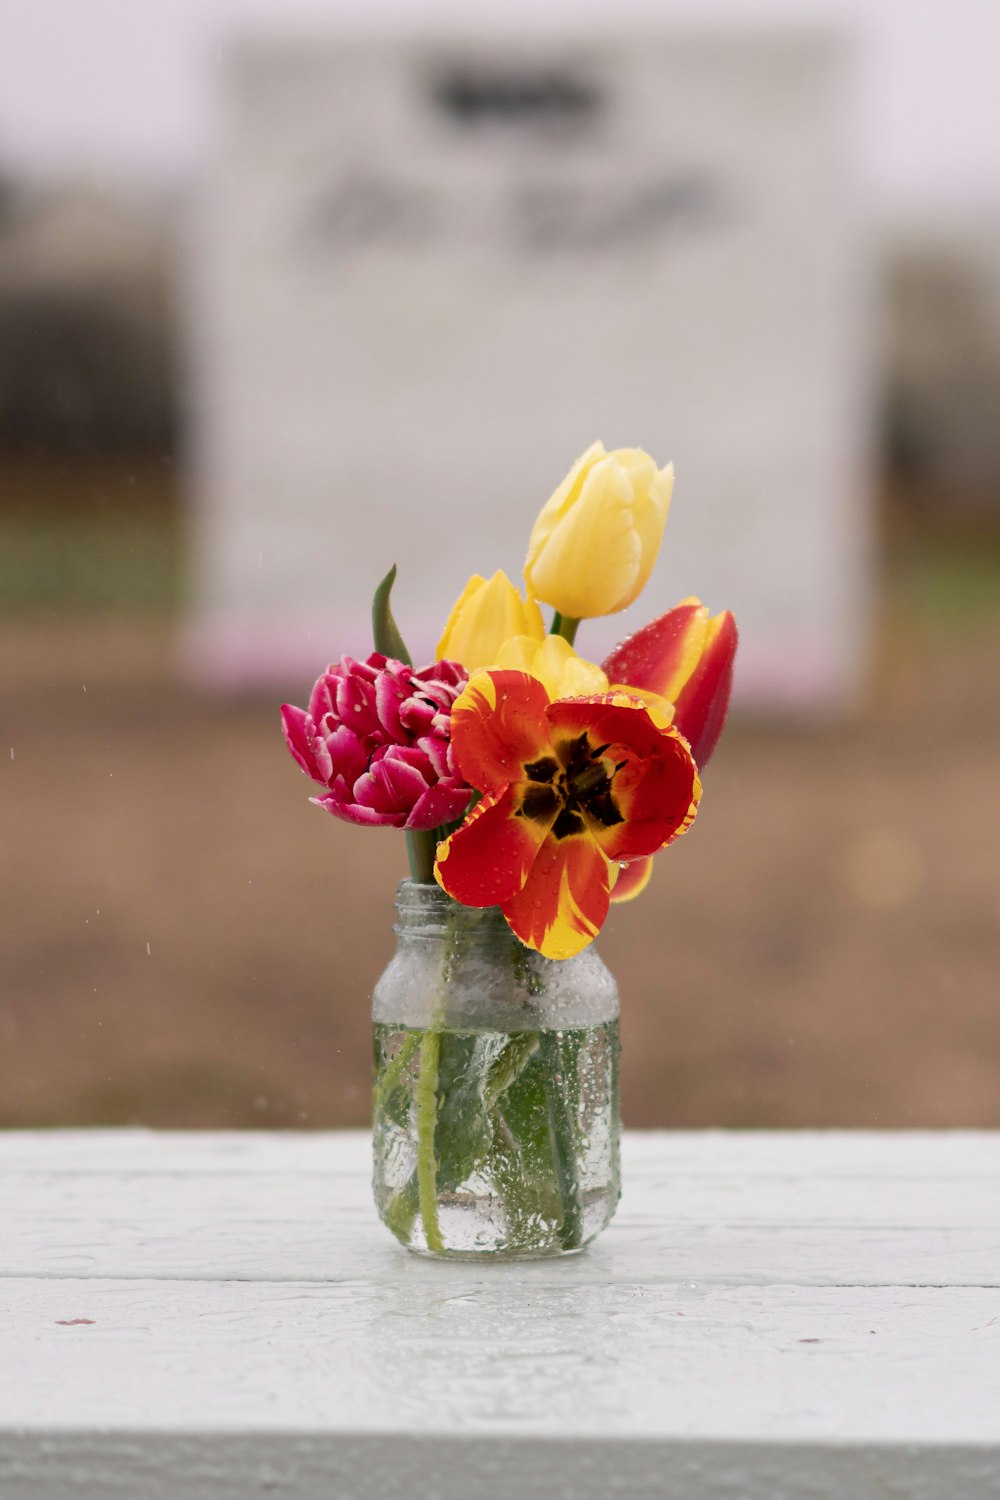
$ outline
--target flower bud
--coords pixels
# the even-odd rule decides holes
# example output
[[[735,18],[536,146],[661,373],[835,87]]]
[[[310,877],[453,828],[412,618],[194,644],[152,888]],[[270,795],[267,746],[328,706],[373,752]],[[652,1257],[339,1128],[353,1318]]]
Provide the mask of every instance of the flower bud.
[[[649,455],[638,449],[621,449],[608,453],[598,441],[581,458],[538,515],[530,540],[524,575],[530,592],[567,617],[578,619],[616,613],[633,602],[647,582],[659,551],[673,488],[672,464],[659,471]]]
[[[602,665],[611,683],[657,693],[674,705],[674,724],[689,742],[698,767],[705,765],[718,741],[728,709],[738,637],[733,615],[726,610],[713,617],[697,598],[690,597],[641,629],[616,647]]]
[[[458,662],[470,672],[495,663],[502,644],[516,636],[528,636],[539,641],[544,640],[545,632],[540,610],[533,598],[524,599],[502,571],[498,571],[487,581],[479,575],[473,575],[453,607],[437,647],[437,658]]]

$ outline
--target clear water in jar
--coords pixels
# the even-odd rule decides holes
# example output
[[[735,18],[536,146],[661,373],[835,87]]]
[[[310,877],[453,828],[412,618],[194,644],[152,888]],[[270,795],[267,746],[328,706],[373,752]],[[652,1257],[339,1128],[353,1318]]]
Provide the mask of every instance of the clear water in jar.
[[[617,1114],[618,1022],[587,1026],[507,1032],[489,1030],[411,1029],[382,1023],[374,1026],[374,1193],[380,1215],[401,1242],[417,1252],[475,1258],[479,1254],[522,1256],[554,1255],[579,1249],[608,1224],[619,1198],[619,1122]]]

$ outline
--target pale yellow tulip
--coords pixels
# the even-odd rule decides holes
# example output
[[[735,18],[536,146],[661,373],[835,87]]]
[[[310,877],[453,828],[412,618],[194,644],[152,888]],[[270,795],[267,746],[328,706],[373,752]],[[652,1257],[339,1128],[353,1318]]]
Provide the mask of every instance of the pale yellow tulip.
[[[554,607],[562,616],[577,619],[616,613],[633,602],[647,582],[659,551],[673,488],[673,465],[658,470],[653,459],[640,449],[620,449],[607,453],[598,441],[581,458],[539,513],[530,540],[524,574],[531,594]]]

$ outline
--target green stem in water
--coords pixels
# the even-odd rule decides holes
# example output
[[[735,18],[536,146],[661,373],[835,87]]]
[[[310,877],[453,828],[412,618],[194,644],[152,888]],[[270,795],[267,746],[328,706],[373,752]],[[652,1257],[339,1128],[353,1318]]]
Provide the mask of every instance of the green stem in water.
[[[423,1207],[432,1186],[435,1193],[457,1186],[457,1182],[440,1179],[440,1169],[434,1149],[435,1136],[430,1132],[437,1124],[435,1104],[433,1115],[426,1100],[421,1104],[419,1079],[415,1090],[418,1152],[417,1169],[402,1188],[395,1194],[385,1213],[385,1221],[401,1241],[407,1243],[414,1216],[421,1211],[427,1236],[427,1225]],[[489,1071],[484,1090],[483,1106],[485,1115],[498,1114],[499,1102],[537,1052],[539,1045],[538,1032],[514,1033]],[[438,1041],[436,1067],[440,1056],[440,1032],[424,1032],[411,1035],[415,1046],[433,1035]],[[424,1054],[421,1050],[420,1070],[422,1078]],[[382,1096],[381,1086],[376,1092],[376,1099]],[[398,1053],[391,1066],[399,1059]]]
[[[562,615],[559,611],[555,611],[550,629],[549,634],[562,636],[572,647],[574,643],[577,630],[580,622],[578,618]]]
[[[540,1040],[538,1032],[525,1032],[512,1035],[490,1068],[484,1088],[484,1106],[487,1113],[495,1108],[500,1097],[512,1086],[538,1049]]]
[[[415,1173],[400,1191],[395,1194],[385,1211],[385,1223],[402,1243],[408,1243],[413,1222],[419,1207],[418,1186]]]
[[[564,1250],[579,1248],[583,1235],[582,1212],[579,1183],[576,1170],[577,1140],[576,1124],[570,1098],[566,1065],[557,1033],[548,1030],[541,1036],[546,1064],[548,1107],[553,1156],[562,1210],[559,1238]]]
[[[429,1025],[423,1034],[420,1044],[418,1077],[414,1096],[417,1138],[417,1182],[419,1207],[428,1251],[439,1253],[445,1249],[438,1218],[438,1165],[435,1142],[439,1104],[438,1091],[441,1048],[441,1033],[448,1007],[449,985],[455,938],[453,907],[449,905],[446,921],[446,947],[438,990],[431,1012]],[[436,844],[436,835],[431,833],[432,844]]]
[[[435,1150],[435,1136],[438,1102],[437,1094],[440,1051],[440,1030],[435,1027],[424,1032],[420,1045],[419,1074],[415,1093],[418,1148],[417,1171],[419,1206],[428,1250],[440,1253],[444,1248],[438,1218],[437,1189],[437,1162]]]
[[[387,1065],[381,1076],[376,1083],[373,1103],[376,1114],[383,1107],[399,1083],[404,1072],[420,1042],[420,1032],[410,1032],[404,1039],[397,1053]]]

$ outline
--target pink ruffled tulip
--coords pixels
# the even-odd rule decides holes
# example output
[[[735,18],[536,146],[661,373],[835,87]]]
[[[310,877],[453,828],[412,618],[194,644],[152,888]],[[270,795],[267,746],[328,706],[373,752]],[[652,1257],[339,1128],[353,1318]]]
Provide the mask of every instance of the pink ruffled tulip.
[[[345,656],[316,681],[307,711],[287,704],[282,707],[283,730],[289,750],[304,772],[328,789],[325,795],[310,799],[339,818],[358,824],[428,830],[463,816],[473,792],[455,766],[450,739],[450,708],[468,680],[464,667],[447,659],[418,670],[374,652],[363,662]]]

